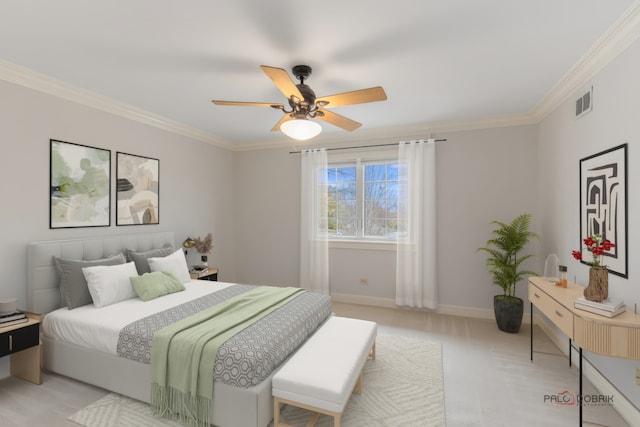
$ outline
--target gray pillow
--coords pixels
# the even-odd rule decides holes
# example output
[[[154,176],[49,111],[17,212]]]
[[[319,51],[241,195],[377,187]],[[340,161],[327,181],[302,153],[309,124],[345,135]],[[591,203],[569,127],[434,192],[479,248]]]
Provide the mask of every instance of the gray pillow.
[[[54,258],[54,260],[60,281],[60,288],[62,300],[68,309],[73,309],[93,302],[88,287],[82,268],[101,265],[113,265],[124,264],[126,260],[123,254],[121,253],[108,258],[88,261]]]
[[[160,257],[164,257],[169,255],[173,253],[174,251],[171,245],[167,244],[162,248],[154,249],[142,252],[134,252],[128,249],[125,249],[126,256],[128,261],[134,261],[138,274],[140,275],[151,272],[147,260],[149,258]]]

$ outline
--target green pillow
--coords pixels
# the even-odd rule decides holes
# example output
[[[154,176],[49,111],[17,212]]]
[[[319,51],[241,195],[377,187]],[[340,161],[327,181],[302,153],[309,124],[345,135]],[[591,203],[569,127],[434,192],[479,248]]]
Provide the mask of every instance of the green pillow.
[[[139,298],[146,301],[165,295],[176,292],[185,290],[184,286],[177,277],[170,272],[166,271],[156,271],[158,272],[145,273],[140,276],[135,276],[131,277],[131,282]]]

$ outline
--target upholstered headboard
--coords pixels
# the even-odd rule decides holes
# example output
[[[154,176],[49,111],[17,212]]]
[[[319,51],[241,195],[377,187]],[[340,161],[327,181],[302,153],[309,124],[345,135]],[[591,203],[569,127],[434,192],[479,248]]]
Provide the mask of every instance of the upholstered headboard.
[[[114,255],[127,249],[134,251],[143,251],[164,247],[167,243],[176,246],[174,232],[158,232],[145,234],[66,240],[36,242],[28,245],[27,250],[27,310],[34,313],[43,314],[59,308],[61,302],[58,277],[54,263],[54,257],[79,260],[92,260],[104,258]]]

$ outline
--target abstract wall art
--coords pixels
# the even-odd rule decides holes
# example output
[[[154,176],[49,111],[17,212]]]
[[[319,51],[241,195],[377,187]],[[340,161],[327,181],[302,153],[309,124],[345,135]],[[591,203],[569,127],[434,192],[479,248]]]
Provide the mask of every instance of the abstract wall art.
[[[116,225],[136,225],[159,224],[159,160],[151,158],[119,152],[117,152],[117,174],[116,190],[117,206]]]
[[[110,185],[111,151],[83,145],[50,139],[50,228],[95,227],[110,226]]]
[[[583,246],[582,238],[600,233],[603,239],[608,239],[617,246],[604,253],[602,263],[607,266],[609,272],[622,277],[628,278],[627,226],[627,144],[623,144],[580,160],[580,247]]]

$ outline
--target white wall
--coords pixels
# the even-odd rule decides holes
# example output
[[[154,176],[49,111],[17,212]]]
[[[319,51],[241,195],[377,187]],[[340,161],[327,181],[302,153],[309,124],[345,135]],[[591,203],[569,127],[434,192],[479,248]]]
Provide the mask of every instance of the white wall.
[[[555,252],[568,265],[569,277],[584,285],[588,283],[588,268],[570,257],[571,250],[578,249],[580,240],[579,209],[579,163],[580,159],[628,142],[628,234],[629,278],[625,279],[609,274],[609,294],[624,301],[631,308],[640,303],[640,287],[637,279],[640,272],[637,254],[640,249],[640,229],[636,220],[640,214],[640,201],[637,196],[640,185],[640,161],[638,156],[640,133],[640,82],[635,71],[640,69],[640,43],[636,42],[607,66],[584,87],[593,86],[593,111],[578,119],[574,117],[574,99],[567,101],[539,125],[539,195],[542,231],[545,237],[544,253]],[[635,383],[635,369],[639,362],[594,356],[589,353],[588,357],[602,373],[638,407],[640,406],[640,388]]]
[[[537,128],[533,126],[514,127],[450,133],[445,135],[447,142],[437,143],[438,241],[439,285],[442,305],[492,310],[494,295],[502,291],[493,285],[484,265],[485,257],[475,251],[489,239],[492,220],[508,221],[524,211],[534,214],[533,229],[537,227]],[[271,284],[298,284],[299,243],[300,156],[288,154],[288,150],[261,150],[236,153],[236,221],[238,280],[243,282]],[[331,248],[330,253],[330,277],[331,293],[347,296],[352,300],[392,302],[395,296],[395,250],[362,250],[350,248]],[[526,298],[526,286],[522,286],[517,294]],[[537,259],[530,267],[537,268],[545,261]],[[369,286],[360,285],[359,278],[368,278]],[[530,250],[536,253],[537,243],[533,243]],[[393,141],[410,139],[401,135]],[[373,141],[377,144],[391,141]]]
[[[196,141],[23,87],[0,81],[0,143],[2,147],[0,174],[2,201],[0,207],[0,297],[18,297],[20,308],[25,308],[26,296],[26,247],[28,242],[150,232],[167,230],[176,232],[176,246],[188,235],[204,236],[208,231],[213,233],[215,246],[210,257],[210,263],[220,268],[220,277],[224,280],[235,280],[233,192],[231,182],[233,175],[233,153]],[[49,229],[49,204],[50,138],[112,150],[112,218],[110,227],[64,229]],[[116,150],[160,159],[160,225],[115,227],[115,160]],[[0,360],[0,377],[6,375],[8,362],[6,357]]]
[[[270,285],[289,285],[294,286],[298,285],[300,204],[299,156],[288,154],[288,150],[279,149],[275,150],[261,150],[235,153],[235,197],[232,201],[235,207],[235,232],[237,276],[237,282]]]

